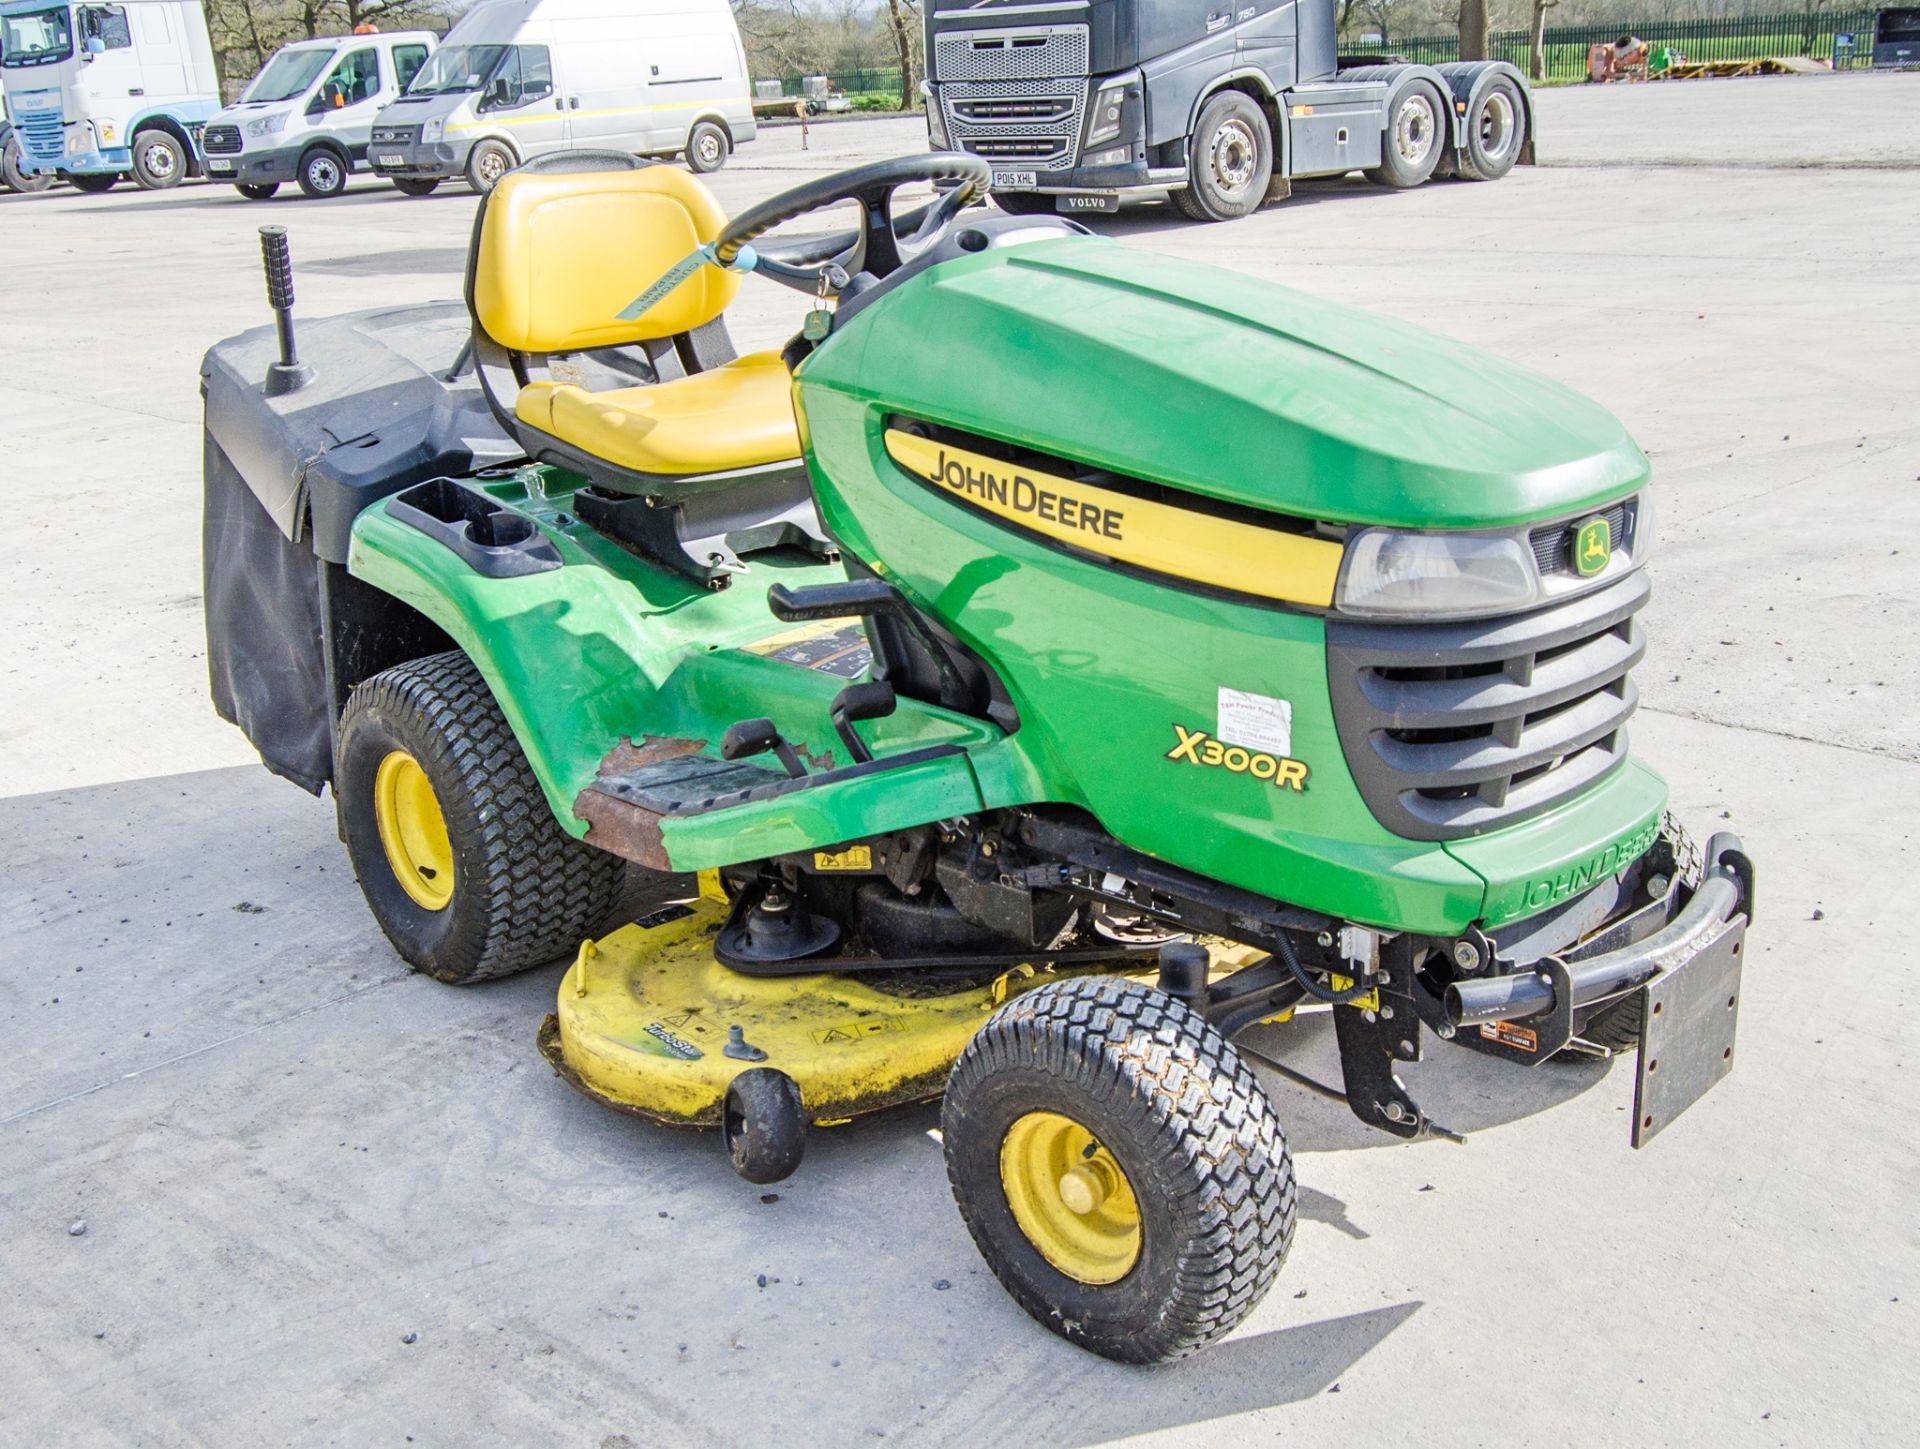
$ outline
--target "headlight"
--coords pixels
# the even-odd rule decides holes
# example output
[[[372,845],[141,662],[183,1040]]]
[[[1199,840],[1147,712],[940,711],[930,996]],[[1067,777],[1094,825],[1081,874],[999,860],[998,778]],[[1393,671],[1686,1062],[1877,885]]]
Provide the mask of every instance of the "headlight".
[[[944,117],[937,95],[928,87],[926,95],[925,109],[930,147],[934,151],[951,150],[951,141],[945,125]]]
[[[1533,560],[1522,540],[1512,535],[1420,533],[1368,528],[1349,541],[1336,594],[1336,606],[1341,612],[1359,615],[1418,615],[1425,618],[1446,618],[1505,613],[1520,610],[1535,602],[1540,588]]]
[[[421,143],[431,144],[440,142],[444,136],[445,124],[445,118],[436,118],[425,121],[421,128],[420,137]]]
[[[1137,75],[1130,74],[1115,81],[1108,82],[1095,95],[1085,143],[1090,147],[1118,138],[1121,132],[1127,88],[1137,79]]]
[[[250,138],[256,139],[277,134],[283,131],[287,123],[289,113],[283,112],[247,122],[245,128],[245,134]]]

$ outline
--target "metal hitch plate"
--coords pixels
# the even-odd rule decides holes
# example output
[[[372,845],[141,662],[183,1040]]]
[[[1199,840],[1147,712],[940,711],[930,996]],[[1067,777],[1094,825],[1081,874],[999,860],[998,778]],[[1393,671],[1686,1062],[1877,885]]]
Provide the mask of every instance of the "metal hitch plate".
[[[1732,1070],[1747,916],[1733,916],[1685,962],[1665,972],[1644,988],[1632,1139],[1635,1149],[1644,1146]]]

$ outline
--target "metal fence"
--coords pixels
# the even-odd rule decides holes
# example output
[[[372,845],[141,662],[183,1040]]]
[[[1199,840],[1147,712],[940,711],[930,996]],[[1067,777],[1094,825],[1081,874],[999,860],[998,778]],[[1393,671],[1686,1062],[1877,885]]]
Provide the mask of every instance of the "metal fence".
[[[831,90],[851,95],[867,93],[888,93],[897,97],[900,90],[901,76],[899,68],[888,69],[857,70],[825,73]],[[804,90],[804,77],[795,75],[781,77],[783,93],[788,96],[798,97]]]
[[[1694,20],[1648,20],[1587,26],[1548,27],[1543,37],[1548,80],[1576,80],[1586,77],[1590,46],[1611,43],[1625,33],[1680,53],[1692,61],[1750,60],[1776,56],[1804,57],[1831,62],[1840,70],[1869,66],[1875,9],[1839,12],[1807,12]],[[1345,42],[1340,49],[1347,55],[1396,55],[1428,64],[1458,60],[1458,35],[1393,37],[1377,42]],[[1503,31],[1489,35],[1489,57],[1509,61],[1528,73],[1531,39],[1526,31]],[[1836,43],[1842,37],[1852,37],[1851,46]]]

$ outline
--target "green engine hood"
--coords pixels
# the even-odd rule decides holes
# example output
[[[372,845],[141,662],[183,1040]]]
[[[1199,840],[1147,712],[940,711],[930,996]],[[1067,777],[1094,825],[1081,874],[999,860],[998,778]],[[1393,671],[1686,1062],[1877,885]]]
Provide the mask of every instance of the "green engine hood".
[[[812,385],[871,399],[882,407],[1248,506],[1330,521],[1469,528],[1505,525],[1568,513],[1618,497],[1646,481],[1649,463],[1613,415],[1569,389],[1466,345],[1372,313],[1229,272],[1086,236],[992,250],[941,264],[910,278],[851,314],[800,370],[801,398]]]

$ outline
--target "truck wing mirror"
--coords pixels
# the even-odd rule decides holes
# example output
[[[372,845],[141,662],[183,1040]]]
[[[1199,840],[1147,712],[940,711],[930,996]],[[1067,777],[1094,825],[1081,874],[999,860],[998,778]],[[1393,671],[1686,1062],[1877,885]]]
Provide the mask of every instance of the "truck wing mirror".
[[[83,49],[90,61],[92,57],[105,53],[107,48],[103,39],[96,36],[89,36],[83,40]]]

